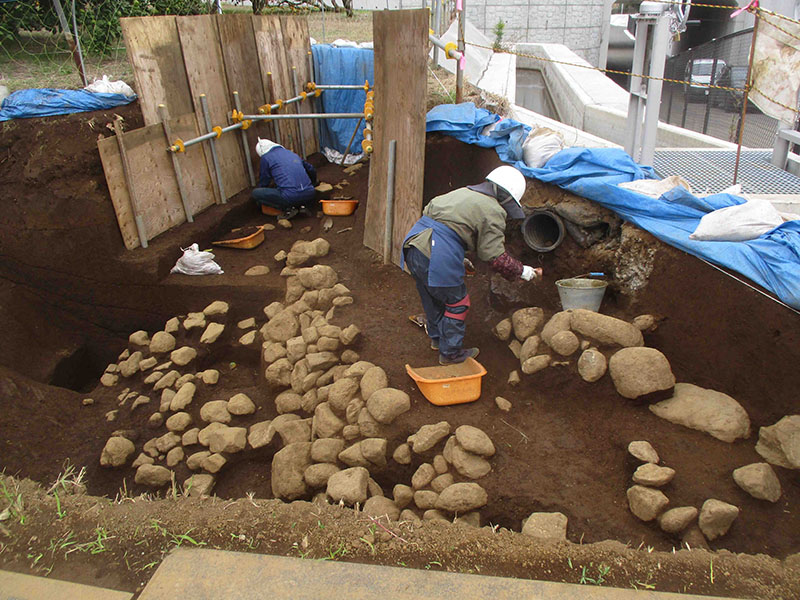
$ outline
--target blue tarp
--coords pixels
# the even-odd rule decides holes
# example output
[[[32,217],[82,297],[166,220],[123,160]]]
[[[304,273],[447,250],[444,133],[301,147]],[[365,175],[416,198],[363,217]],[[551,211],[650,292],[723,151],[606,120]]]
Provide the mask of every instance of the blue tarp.
[[[19,118],[26,118],[50,116],[107,109],[127,104],[135,100],[136,96],[129,97],[122,94],[96,93],[83,90],[45,89],[26,89],[13,92],[3,102],[0,111],[0,121],[4,121]]]
[[[712,263],[732,269],[772,292],[788,305],[800,309],[800,221],[787,222],[756,239],[743,242],[715,242],[690,240],[689,236],[696,228],[702,216],[711,211],[745,202],[744,198],[728,194],[717,194],[701,198],[695,196],[682,187],[674,188],[657,199],[619,187],[618,183],[656,177],[651,167],[640,166],[623,150],[572,147],[557,153],[541,168],[530,168],[512,157],[520,155],[517,145],[519,131],[524,131],[523,140],[530,128],[510,119],[504,119],[490,136],[480,135],[483,128],[500,120],[498,116],[477,108],[471,102],[458,105],[440,105],[431,110],[427,117],[427,132],[436,131],[450,135],[464,142],[494,148],[502,159],[516,167],[528,177],[551,183],[598,203],[669,244]]]
[[[315,44],[312,49],[317,84],[343,84],[348,85],[357,84],[362,85],[367,81],[374,84],[373,67],[373,49],[342,47],[333,47],[329,45]],[[320,97],[322,105],[321,112],[332,113],[362,113],[367,93],[363,90],[334,90],[324,91]],[[322,148],[329,147],[343,153],[356,127],[358,119],[324,119],[320,121],[320,144]],[[360,154],[364,125],[363,120],[351,146],[351,153]]]

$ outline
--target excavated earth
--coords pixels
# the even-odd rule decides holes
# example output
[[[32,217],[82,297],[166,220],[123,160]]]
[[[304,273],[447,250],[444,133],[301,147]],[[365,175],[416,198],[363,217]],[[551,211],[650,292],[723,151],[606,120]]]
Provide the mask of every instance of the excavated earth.
[[[334,184],[347,180],[343,193],[362,201],[353,217],[336,217],[327,233],[319,216],[297,217],[291,229],[267,230],[265,243],[252,250],[214,248],[224,275],[193,277],[168,273],[184,248],[195,242],[206,249],[235,229],[271,222],[249,203],[246,192],[151,241],[149,249],[124,250],[95,144],[116,112],[133,129],[143,124],[136,104],[112,111],[0,124],[0,318],[3,324],[0,348],[0,426],[1,510],[16,497],[23,501],[0,522],[0,565],[5,568],[133,591],[141,590],[165,552],[179,544],[400,566],[739,597],[800,598],[800,483],[796,471],[775,467],[784,493],[775,504],[751,498],[732,481],[732,470],[762,460],[753,448],[760,428],[798,411],[800,324],[797,315],[721,272],[627,224],[585,251],[569,237],[555,251],[538,255],[525,245],[517,226],[509,228],[508,250],[546,273],[538,284],[497,285],[483,263],[468,281],[472,301],[466,342],[479,347],[487,372],[478,402],[442,408],[428,403],[405,373],[405,365],[424,366],[436,363],[423,332],[407,319],[421,310],[412,279],[362,245],[369,167],[349,175],[315,155],[321,179]],[[107,364],[115,362],[135,330],[160,331],[169,318],[201,310],[216,299],[229,302],[228,329],[249,316],[264,324],[263,307],[284,297],[285,283],[274,255],[299,240],[328,239],[332,251],[318,262],[334,267],[355,302],[336,309],[336,325],[356,324],[362,332],[354,350],[386,371],[390,385],[410,394],[412,407],[387,429],[389,453],[425,424],[447,420],[453,428],[466,423],[485,430],[497,449],[490,474],[478,481],[489,493],[479,529],[433,521],[377,524],[363,514],[343,507],[271,500],[270,463],[277,444],[231,459],[218,477],[213,498],[186,498],[169,488],[156,493],[133,482],[133,468],[109,469],[99,466],[100,452],[114,429],[137,429],[146,441],[148,410],[124,411],[111,423],[105,413],[118,407],[119,390],[98,384]],[[579,378],[574,360],[522,378],[520,386],[510,388],[506,378],[520,363],[490,330],[518,307],[539,306],[547,317],[561,309],[554,281],[589,271],[605,271],[611,282],[601,311],[629,321],[641,313],[655,316],[658,328],[645,334],[645,343],[666,354],[677,380],[728,393],[748,411],[752,425],[751,438],[730,444],[659,419],[642,403],[621,398],[608,376],[593,384]],[[649,440],[677,475],[664,489],[672,506],[699,506],[713,497],[740,507],[740,515],[727,534],[709,543],[710,550],[692,549],[630,513],[625,495],[636,463],[625,450],[633,440]],[[199,357],[195,370],[218,369],[221,375],[215,389],[197,392],[201,401],[246,393],[258,405],[257,422],[275,417],[274,393],[263,384],[258,350],[239,346],[230,338]],[[494,152],[430,135],[426,155],[424,199],[476,181],[499,162]],[[520,535],[521,521],[533,512],[558,512],[568,516],[567,543],[546,543]],[[393,462],[373,476],[388,496],[396,483],[407,484],[424,458],[416,455],[409,466]],[[52,493],[51,485],[67,466],[86,467],[85,494]],[[555,205],[571,200],[558,189],[531,181],[526,205]],[[250,278],[243,273],[254,265],[269,265],[270,275]],[[500,395],[512,403],[510,412],[500,412],[493,400]],[[179,485],[190,472],[176,468]]]

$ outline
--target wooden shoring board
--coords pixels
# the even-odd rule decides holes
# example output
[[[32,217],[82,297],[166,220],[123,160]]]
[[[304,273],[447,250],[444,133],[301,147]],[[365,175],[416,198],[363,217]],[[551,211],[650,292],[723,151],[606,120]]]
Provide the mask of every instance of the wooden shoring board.
[[[161,123],[159,123],[124,133],[123,140],[129,162],[129,175],[135,181],[139,207],[148,240],[173,227],[186,221],[172,161],[166,149],[168,145]],[[98,148],[119,226],[126,248],[134,249],[140,244],[123,169],[118,142],[113,135],[98,141]],[[192,177],[187,178],[187,203],[195,214],[215,202],[203,155],[197,152],[192,156],[187,154],[184,160],[191,161]],[[196,126],[193,114],[188,114],[169,120],[174,131],[189,134]]]
[[[388,152],[390,140],[396,140],[396,151],[392,245],[392,261],[400,266],[402,240],[421,214],[422,206],[425,145],[426,90],[427,82],[428,15],[426,10],[373,11],[373,29],[375,69],[375,115],[373,123],[374,151],[370,159],[370,181],[365,218],[364,245],[382,255],[385,226]]]
[[[304,86],[309,80],[308,52],[310,51],[310,44],[307,21],[306,17],[297,17],[281,16],[281,23],[284,41],[286,46],[287,68],[289,75],[290,86],[293,85],[292,67],[296,67],[298,83],[300,91],[304,91]],[[315,134],[316,126],[312,120],[300,120],[300,127],[305,145],[305,151],[307,155],[320,150]],[[311,113],[311,101],[307,99],[297,104],[297,111],[301,113]]]
[[[207,98],[212,126],[227,127],[232,107],[232,99],[229,94],[220,44],[214,15],[182,16],[176,18],[183,54],[183,58],[195,111],[201,130],[205,131],[203,113],[200,101],[200,95],[205,94]],[[235,131],[227,133],[216,139],[216,146],[222,177],[226,200],[247,187],[249,183],[243,158],[240,136]],[[206,154],[209,172],[213,174],[214,170],[210,149]]]
[[[261,80],[261,76],[251,15],[243,14],[216,15],[229,93],[237,91],[244,114],[258,114],[258,108],[266,102]],[[270,131],[272,127],[263,121],[255,121],[246,132],[252,162],[257,174],[259,158],[255,151],[258,136],[271,138]],[[236,137],[241,138],[241,134],[237,132]]]
[[[194,108],[184,66],[177,26],[175,16],[123,17],[120,22],[129,60],[133,70],[141,109],[146,126],[160,122],[157,109],[159,104],[165,104],[173,116],[194,112]]]
[[[262,86],[266,100],[272,104],[277,100],[284,100],[294,96],[292,84],[288,68],[280,17],[272,16],[254,15],[252,19],[256,43],[256,49],[262,77]],[[279,122],[280,144],[300,155],[299,132],[299,122],[285,120]],[[271,72],[275,96],[270,95],[268,72]],[[278,113],[285,113],[287,109],[283,109]],[[274,134],[268,137],[274,141]],[[269,125],[270,131],[273,125]]]
[[[176,153],[183,177],[183,182],[188,208],[195,216],[216,202],[215,188],[206,158],[206,144],[202,143],[187,148],[184,153]],[[200,136],[197,120],[197,115],[193,112],[169,119],[169,126],[173,135],[185,140]],[[164,151],[171,170],[174,178],[174,167],[168,153]],[[156,146],[152,152],[160,152],[165,149]]]

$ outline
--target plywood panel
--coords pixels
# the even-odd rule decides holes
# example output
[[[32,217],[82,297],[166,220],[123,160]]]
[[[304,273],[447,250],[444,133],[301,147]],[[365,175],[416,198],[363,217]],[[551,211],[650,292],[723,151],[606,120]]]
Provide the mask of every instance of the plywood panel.
[[[204,150],[207,143],[189,147],[185,152],[176,154],[183,176],[183,183],[187,199],[187,205],[194,216],[215,203],[215,192],[211,177],[208,169]],[[199,132],[195,114],[192,113],[169,119],[171,132],[173,136],[186,140],[199,136]],[[152,152],[161,152],[160,148],[156,146]],[[172,166],[171,159],[167,156],[171,168]]]
[[[157,112],[158,104],[165,104],[173,115],[180,115],[194,111],[188,81],[185,73],[175,16],[121,18],[120,22],[129,60],[133,69],[139,100],[145,123],[148,125],[160,122]]]
[[[112,202],[114,208],[125,247],[130,250],[139,246],[140,244],[123,170],[122,163],[116,138],[112,136],[98,140],[98,148]]]
[[[229,93],[238,92],[244,114],[257,114],[258,108],[265,103],[252,20],[254,16],[246,14],[216,15]],[[271,137],[268,133],[271,128],[266,122],[256,121],[245,131],[255,172],[258,173],[258,157],[254,150],[258,137]],[[237,133],[237,137],[241,138],[241,134]]]
[[[289,81],[293,83],[292,68],[296,68],[298,84],[301,92],[304,86],[309,80],[309,58],[310,44],[306,17],[294,17],[282,16],[281,23],[286,50],[287,66],[290,77]],[[310,154],[319,150],[316,138],[314,121],[304,120],[299,123],[304,140],[306,154]],[[308,99],[297,105],[300,113],[311,113],[311,103]]]
[[[206,95],[210,111],[212,126],[226,127],[229,123],[228,118],[232,108],[232,99],[229,93],[214,14],[176,18],[179,35],[183,52],[183,59],[195,109],[203,131],[202,111],[199,98],[202,93]],[[225,196],[229,198],[248,186],[248,182],[242,152],[240,139],[234,131],[223,135],[215,141],[222,174]],[[210,150],[207,154],[209,172],[213,173]]]
[[[261,16],[253,15],[253,24],[257,53],[262,79],[262,86],[266,100],[273,104],[276,100],[283,100],[293,96],[292,84],[289,75],[282,29],[279,16]],[[294,121],[280,121],[279,126],[280,140],[281,144],[299,154],[300,150],[299,137],[299,124]],[[274,91],[274,95],[270,93],[269,77],[268,73],[272,73],[272,80]],[[270,124],[269,131],[273,130]]]
[[[375,87],[374,152],[370,160],[370,183],[365,219],[364,245],[382,254],[384,241],[388,151],[390,139],[397,141],[394,196],[394,221],[392,239],[392,262],[400,265],[401,243],[407,232],[421,214],[423,183],[425,139],[425,109],[428,19],[426,9],[401,11],[373,11],[373,38],[375,42]]]

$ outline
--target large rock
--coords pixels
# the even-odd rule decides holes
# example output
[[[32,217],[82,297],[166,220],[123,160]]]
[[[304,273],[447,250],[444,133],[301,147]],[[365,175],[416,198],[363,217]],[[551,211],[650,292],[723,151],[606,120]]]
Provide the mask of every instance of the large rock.
[[[745,410],[736,400],[725,394],[686,383],[675,384],[674,397],[650,406],[650,410],[658,416],[671,422],[705,432],[722,441],[732,442],[739,438],[747,438],[750,434],[750,420]]]
[[[563,356],[569,356],[575,353],[580,346],[580,341],[576,335],[571,331],[561,331],[552,337],[549,346],[557,353]]]
[[[759,431],[759,439],[756,445],[756,451],[769,463],[791,469],[800,469],[800,415],[791,415],[783,418],[773,425],[766,427],[761,427]]]
[[[228,401],[220,400],[208,401],[201,407],[200,414],[201,419],[206,422],[210,422],[229,423],[231,420],[231,415],[228,410]]]
[[[147,332],[143,330],[139,330],[129,335],[129,341],[132,345],[141,346],[146,346],[149,344],[150,340]]]
[[[325,370],[339,363],[339,358],[332,352],[325,351],[321,352],[316,352],[307,354],[306,357],[308,364],[309,371]]]
[[[633,399],[655,392],[670,390],[675,386],[675,378],[666,357],[656,349],[644,347],[634,347],[623,349],[615,353],[609,361],[609,372],[618,393],[626,398]]]
[[[699,520],[699,526],[705,537],[709,540],[713,540],[726,534],[733,523],[738,516],[739,512],[739,508],[726,502],[714,499],[708,499],[704,503],[700,511]]]
[[[359,443],[361,450],[361,452],[365,459],[376,466],[383,467],[387,465],[386,454],[388,443],[386,439],[382,438],[368,438],[363,440]]]
[[[213,475],[207,474],[194,474],[185,480],[184,485],[184,489],[190,497],[201,497],[210,495],[215,483],[215,479]]]
[[[492,331],[496,337],[502,341],[508,341],[511,335],[512,331],[512,326],[511,319],[507,318],[502,320],[496,324]]]
[[[327,402],[322,402],[315,408],[312,427],[312,435],[319,438],[330,438],[334,437],[340,433],[345,425],[345,422],[338,417],[332,410]]]
[[[509,347],[518,359],[520,360],[521,364],[526,362],[529,359],[537,355],[540,343],[540,336],[534,335],[526,339],[522,345],[517,349],[515,349],[519,344],[518,340],[513,340],[509,346]]]
[[[602,344],[617,345],[625,347],[638,347],[644,344],[642,333],[637,327],[625,321],[606,315],[584,309],[577,309],[572,311],[570,322],[570,329],[592,339]]]
[[[197,351],[193,348],[189,346],[185,346],[172,351],[170,355],[170,359],[176,366],[184,366],[190,363],[197,355]]]
[[[560,332],[570,330],[571,324],[571,318],[572,310],[559,312],[553,315],[544,326],[540,335],[542,340],[549,345],[553,337]]]
[[[224,331],[225,327],[223,324],[213,322],[208,324],[200,339],[200,343],[205,344],[211,344],[217,341]]]
[[[325,288],[331,288],[338,282],[338,276],[335,270],[331,267],[327,265],[316,265],[312,267],[298,269],[296,275],[304,288],[309,289],[314,289],[319,290]]]
[[[365,458],[362,451],[361,442],[352,445],[340,452],[337,459],[350,467],[370,467],[371,465],[370,461]]]
[[[372,393],[369,397],[366,407],[372,417],[379,423],[386,424],[392,423],[396,418],[410,409],[410,399],[409,395],[402,391],[394,388],[383,388]]]
[[[243,427],[232,427],[224,426],[219,428],[215,428],[207,437],[209,450],[213,453],[217,453],[224,452],[229,454],[241,451],[246,447],[247,441],[247,429]]]
[[[252,400],[244,393],[238,393],[229,399],[227,405],[227,409],[230,414],[239,416],[252,414],[256,411],[256,407]]]
[[[429,463],[424,463],[420,465],[412,476],[411,483],[411,487],[415,490],[424,488],[429,485],[436,475],[436,472],[433,466]]]
[[[162,466],[145,464],[138,467],[135,476],[135,483],[156,488],[164,486],[171,482],[172,476],[172,471]]]
[[[265,371],[265,379],[271,387],[285,387],[290,385],[293,367],[290,361],[285,358],[279,358],[276,361],[269,365]]]
[[[278,414],[292,413],[299,411],[303,405],[303,400],[302,396],[290,390],[282,392],[275,397],[275,403]]]
[[[537,539],[559,541],[566,541],[566,537],[568,521],[567,517],[559,512],[551,513],[537,512],[531,514],[525,521],[522,528],[522,534]]]
[[[318,439],[313,442],[311,453],[311,457],[314,462],[321,463],[336,463],[338,455],[344,448],[344,440],[332,438],[326,438],[322,439]]]
[[[173,335],[165,331],[160,331],[155,333],[149,344],[149,349],[151,354],[161,354],[172,351],[176,345],[176,340]]]
[[[119,363],[119,372],[124,377],[130,377],[134,374],[139,371],[139,365],[143,357],[143,352],[137,351],[132,353],[127,359]]]
[[[521,370],[528,375],[536,373],[546,368],[551,364],[551,355],[543,354],[530,357],[521,364]]]
[[[333,410],[339,414],[344,414],[351,400],[359,392],[359,384],[355,379],[344,377],[330,385],[328,396],[328,402]]]
[[[311,449],[311,442],[302,442],[285,446],[275,454],[272,461],[271,478],[272,493],[274,497],[286,500],[294,500],[306,495],[308,491],[304,478],[304,472],[311,463],[310,455]]]
[[[368,401],[372,394],[379,389],[383,389],[388,387],[388,378],[384,370],[380,367],[373,366],[365,371],[362,376],[360,381],[361,395],[364,400]],[[349,372],[355,365],[347,370]]]
[[[399,520],[400,510],[395,503],[391,499],[381,496],[371,496],[364,504],[362,511],[367,515],[376,518],[387,516],[392,521]]]
[[[179,412],[169,417],[166,421],[166,426],[169,431],[176,432],[182,432],[188,428],[192,421],[192,418],[190,414],[186,412]]]
[[[170,450],[181,442],[181,437],[173,432],[169,432],[156,439],[155,444],[158,451],[163,454]]]
[[[453,443],[451,447],[450,457],[450,461],[461,476],[471,479],[478,479],[488,474],[491,470],[491,465],[486,459],[466,451],[457,443]]]
[[[521,342],[525,341],[529,337],[534,334],[543,321],[544,315],[543,310],[538,307],[529,307],[515,311],[512,315],[511,319],[513,331],[516,338]]]
[[[753,497],[771,502],[777,502],[780,497],[782,492],[780,482],[771,466],[767,463],[755,463],[738,468],[733,471],[733,478],[737,485]]]
[[[214,316],[223,316],[227,315],[229,308],[228,302],[217,300],[208,305],[203,311],[204,315],[209,317]]]
[[[658,517],[658,522],[662,530],[671,534],[678,534],[684,531],[696,518],[698,514],[698,510],[695,507],[687,506],[685,507],[677,507],[666,511]]]
[[[668,504],[670,500],[660,491],[639,485],[635,485],[627,490],[627,496],[629,503],[630,510],[635,516],[643,521],[651,521],[657,518],[661,514]]]
[[[333,474],[328,478],[326,493],[335,503],[341,501],[348,505],[359,503],[363,505],[367,498],[367,490],[369,477],[369,473],[366,468],[360,467],[352,467]]]
[[[416,433],[409,437],[408,441],[411,445],[412,450],[416,453],[420,454],[429,450],[450,434],[451,428],[450,424],[446,421],[441,421],[435,424],[423,425]]]
[[[470,453],[485,457],[490,457],[494,455],[496,450],[494,445],[486,433],[476,427],[468,425],[462,425],[456,429],[455,433],[456,439],[460,446],[465,450]]]
[[[488,496],[485,490],[477,483],[454,483],[443,490],[439,495],[435,504],[435,508],[439,510],[462,514],[485,506],[488,500]]]
[[[331,463],[320,463],[318,464],[314,464],[306,468],[304,472],[304,479],[308,486],[315,489],[325,487],[330,476],[339,471],[340,471],[339,467]]]
[[[282,310],[268,321],[261,330],[262,334],[266,340],[283,343],[297,335],[300,327],[299,321],[296,315],[289,309]]]
[[[675,470],[668,467],[664,467],[651,463],[645,463],[637,468],[633,475],[633,481],[638,484],[653,487],[660,487],[670,482],[675,477]]]
[[[124,437],[118,436],[113,436],[107,441],[101,453],[100,462],[101,466],[110,467],[119,467],[125,465],[130,457],[135,451],[135,445],[131,441]]]
[[[627,450],[633,457],[643,462],[652,463],[656,464],[660,461],[659,456],[656,451],[650,443],[646,441],[634,441],[629,443]]]
[[[310,442],[312,438],[312,419],[299,419],[276,424],[273,420],[273,426],[281,438],[284,445],[300,442]]]
[[[594,382],[600,379],[607,372],[607,361],[605,357],[600,351],[595,348],[589,348],[582,353],[577,362],[578,372],[583,380],[589,382]]]

